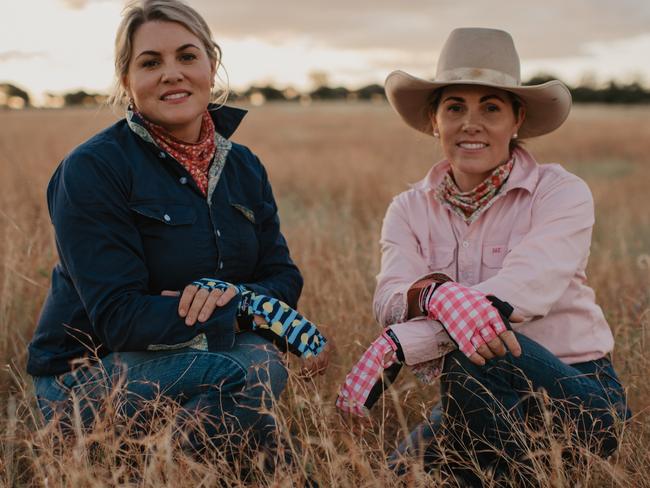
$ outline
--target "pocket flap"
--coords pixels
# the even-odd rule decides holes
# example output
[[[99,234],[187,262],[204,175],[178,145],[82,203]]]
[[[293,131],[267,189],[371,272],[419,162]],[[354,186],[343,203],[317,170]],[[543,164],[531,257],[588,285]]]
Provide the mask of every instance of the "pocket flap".
[[[429,266],[432,271],[441,270],[445,269],[451,265],[454,259],[455,248],[451,246],[433,246],[430,257],[429,262]]]
[[[145,204],[133,204],[130,208],[137,213],[144,216],[169,225],[185,225],[192,224],[197,220],[196,210],[191,206],[183,204],[167,204],[147,203]]]
[[[237,210],[248,220],[252,223],[254,224],[256,223],[255,214],[252,210],[245,206],[237,203],[231,203],[232,206]]]
[[[507,244],[487,244],[483,246],[482,261],[485,266],[491,268],[500,268],[507,253],[508,249]]]

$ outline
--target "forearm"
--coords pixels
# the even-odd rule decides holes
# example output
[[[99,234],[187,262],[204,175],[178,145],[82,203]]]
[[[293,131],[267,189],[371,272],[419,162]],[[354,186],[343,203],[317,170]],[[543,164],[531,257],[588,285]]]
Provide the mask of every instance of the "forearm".
[[[276,298],[283,301],[293,308],[296,308],[303,286],[303,279],[297,267],[292,263],[278,264],[269,266],[251,280],[250,282],[239,283],[254,292]]]
[[[214,350],[232,347],[237,301],[217,309],[206,322],[198,322],[192,327],[186,326],[184,319],[178,315],[178,298],[173,297],[142,295],[138,296],[128,295],[119,298],[107,305],[97,307],[90,315],[91,323],[95,333],[110,351],[140,351],[154,349],[158,346],[170,345],[188,342],[199,334],[205,334],[210,348]]]

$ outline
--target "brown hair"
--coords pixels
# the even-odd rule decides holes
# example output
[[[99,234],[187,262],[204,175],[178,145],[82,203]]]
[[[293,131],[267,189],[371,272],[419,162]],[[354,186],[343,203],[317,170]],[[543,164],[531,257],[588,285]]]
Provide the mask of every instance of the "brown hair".
[[[179,23],[200,39],[210,60],[215,65],[215,72],[221,66],[222,52],[217,43],[212,40],[212,34],[208,25],[201,15],[191,7],[179,0],[133,0],[124,8],[122,20],[117,30],[115,42],[115,83],[108,103],[115,105],[123,104],[127,99],[127,93],[122,81],[128,73],[129,65],[131,61],[133,37],[138,28],[148,21],[162,21]],[[224,103],[228,95],[227,86],[213,99],[217,103]]]

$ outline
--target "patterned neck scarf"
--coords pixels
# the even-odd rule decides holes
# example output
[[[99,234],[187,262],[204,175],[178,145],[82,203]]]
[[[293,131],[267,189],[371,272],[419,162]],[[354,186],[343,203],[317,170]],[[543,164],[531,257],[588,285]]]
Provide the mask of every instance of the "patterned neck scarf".
[[[142,120],[155,143],[173,157],[189,172],[204,196],[207,195],[209,176],[209,169],[216,152],[215,135],[215,127],[211,117],[206,109],[203,115],[198,143],[189,143],[178,140],[162,127],[147,120],[141,113],[135,112]]]
[[[485,210],[491,206],[497,193],[508,178],[514,165],[514,160],[512,157],[510,160],[494,169],[492,173],[482,182],[473,189],[464,193],[458,188],[453,179],[451,169],[446,173],[442,182],[435,190],[435,195],[438,200],[446,204],[450,209],[463,218],[468,225],[475,220]]]

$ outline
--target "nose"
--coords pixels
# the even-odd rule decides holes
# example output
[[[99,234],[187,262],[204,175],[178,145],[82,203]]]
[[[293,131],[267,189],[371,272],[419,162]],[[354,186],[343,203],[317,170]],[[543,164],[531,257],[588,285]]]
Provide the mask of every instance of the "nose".
[[[164,83],[175,83],[179,82],[183,80],[183,75],[181,69],[175,65],[167,65],[163,71],[161,77],[161,81]]]
[[[482,129],[481,121],[479,112],[474,110],[467,110],[464,118],[462,127],[463,131],[469,134],[474,134],[479,133]]]

